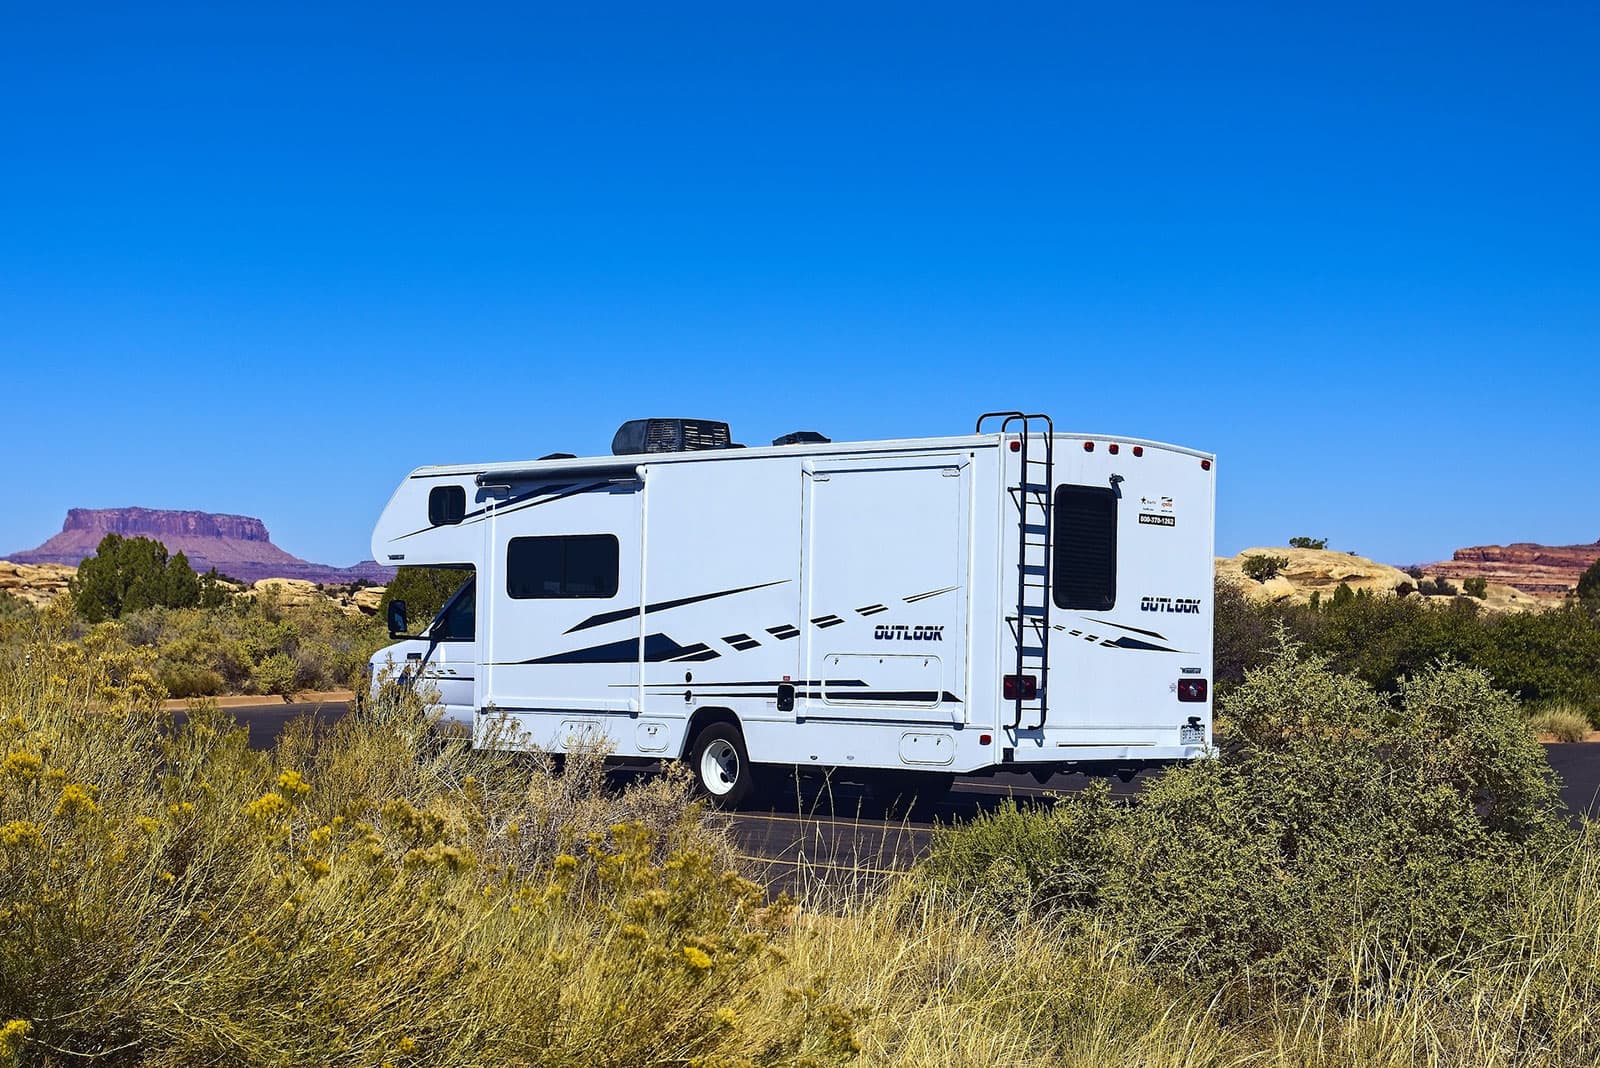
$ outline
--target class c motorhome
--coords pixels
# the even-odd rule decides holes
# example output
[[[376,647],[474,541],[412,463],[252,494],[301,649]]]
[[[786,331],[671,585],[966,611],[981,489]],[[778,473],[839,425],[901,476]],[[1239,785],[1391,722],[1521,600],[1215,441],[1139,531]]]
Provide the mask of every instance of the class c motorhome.
[[[420,633],[408,637],[403,605],[390,613],[395,643],[373,657],[375,675],[399,671],[485,744],[529,746],[559,753],[576,744],[601,745],[616,759],[688,759],[700,788],[721,804],[740,804],[776,771],[808,766],[947,787],[954,775],[1008,770],[1120,772],[1204,755],[1211,732],[1214,457],[1191,449],[1115,436],[1058,433],[1045,415],[990,413],[963,436],[841,443],[804,431],[755,449],[732,444],[726,424],[695,420],[635,420],[618,431],[611,456],[423,467],[406,476],[381,515],[372,538],[375,558],[392,566],[461,567],[471,578]]]

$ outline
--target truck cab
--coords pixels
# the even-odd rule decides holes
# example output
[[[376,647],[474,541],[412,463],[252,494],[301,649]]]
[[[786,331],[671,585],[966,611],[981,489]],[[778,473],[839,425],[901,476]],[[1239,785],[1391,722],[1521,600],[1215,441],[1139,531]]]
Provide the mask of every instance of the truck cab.
[[[474,691],[477,659],[477,578],[470,570],[459,588],[432,619],[415,634],[408,632],[407,606],[404,601],[390,601],[388,616],[389,635],[400,640],[379,650],[369,662],[373,687],[386,678],[398,678],[426,695],[442,714],[442,721],[472,727],[476,705]]]

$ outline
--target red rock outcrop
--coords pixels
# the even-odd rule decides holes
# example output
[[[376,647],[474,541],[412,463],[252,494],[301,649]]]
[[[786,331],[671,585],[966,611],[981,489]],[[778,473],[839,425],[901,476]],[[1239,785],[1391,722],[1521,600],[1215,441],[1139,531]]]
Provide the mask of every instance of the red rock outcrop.
[[[112,532],[127,537],[145,537],[161,542],[172,555],[182,551],[193,568],[201,573],[211,568],[248,583],[267,578],[287,578],[327,584],[349,583],[357,581],[388,582],[395,572],[367,560],[346,569],[308,562],[274,545],[260,518],[195,511],[163,510],[133,507],[110,509],[70,509],[61,531],[33,550],[9,554],[10,561],[33,564],[54,563],[74,566],[94,554],[101,539]]]
[[[1505,584],[1546,599],[1559,599],[1575,586],[1585,570],[1600,559],[1600,541],[1591,544],[1562,546],[1549,546],[1533,543],[1516,543],[1505,546],[1479,546],[1455,550],[1452,560],[1425,566],[1425,571],[1458,581],[1469,577],[1483,576],[1493,583]]]

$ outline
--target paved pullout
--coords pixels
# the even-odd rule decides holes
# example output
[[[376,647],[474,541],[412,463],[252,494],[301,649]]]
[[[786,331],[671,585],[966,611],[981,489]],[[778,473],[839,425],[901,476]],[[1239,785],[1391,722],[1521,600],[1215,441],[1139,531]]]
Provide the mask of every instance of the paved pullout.
[[[1041,785],[1029,775],[999,774],[993,777],[959,778],[950,794],[926,811],[907,812],[889,807],[857,784],[804,781],[759,809],[722,816],[731,836],[748,858],[766,866],[770,883],[793,888],[830,888],[848,893],[855,882],[879,880],[888,873],[908,867],[925,850],[935,823],[948,824],[990,810],[1010,797],[1025,805],[1079,790],[1096,780],[1081,775],[1062,774]],[[1600,818],[1600,743],[1546,744],[1548,760],[1562,779],[1562,796],[1573,814]],[[329,722],[347,711],[345,702],[268,704],[227,709],[249,729],[252,748],[268,748],[287,722],[307,714]],[[1128,784],[1110,779],[1113,794],[1134,797],[1148,773],[1143,773]]]

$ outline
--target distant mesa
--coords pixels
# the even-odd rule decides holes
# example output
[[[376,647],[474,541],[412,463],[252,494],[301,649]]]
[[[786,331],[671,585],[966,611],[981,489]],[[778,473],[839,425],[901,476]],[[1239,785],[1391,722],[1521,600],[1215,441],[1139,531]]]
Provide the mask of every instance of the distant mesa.
[[[322,584],[344,584],[362,581],[386,584],[396,572],[369,560],[343,568],[303,561],[273,544],[262,520],[253,517],[193,511],[132,508],[70,509],[60,532],[35,549],[10,554],[7,559],[17,563],[78,565],[83,559],[93,555],[105,534],[114,533],[127,537],[144,537],[161,542],[171,555],[182,551],[197,573],[213,569],[247,583],[269,578],[297,579]]]
[[[1559,598],[1575,587],[1585,570],[1600,559],[1600,541],[1591,544],[1560,546],[1550,546],[1534,543],[1520,543],[1462,548],[1455,551],[1452,560],[1424,566],[1427,572],[1459,581],[1469,577],[1482,576],[1492,583],[1503,584],[1544,599]]]

